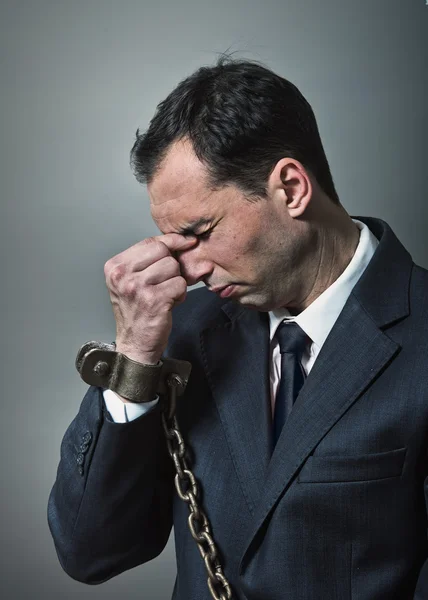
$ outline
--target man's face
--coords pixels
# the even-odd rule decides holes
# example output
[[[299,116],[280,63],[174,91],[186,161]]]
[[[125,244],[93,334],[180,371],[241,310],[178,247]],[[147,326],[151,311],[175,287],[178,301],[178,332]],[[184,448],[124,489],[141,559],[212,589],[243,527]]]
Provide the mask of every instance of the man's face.
[[[154,221],[162,233],[192,233],[199,238],[195,246],[177,255],[182,275],[190,286],[203,281],[207,287],[244,305],[265,311],[292,303],[298,279],[301,254],[300,229],[293,224],[295,220],[289,216],[283,196],[279,192],[254,202],[249,202],[238,188],[229,186],[213,192],[206,184],[206,171],[195,155],[189,143],[181,141],[172,146],[159,171],[148,187],[151,203],[151,211]],[[224,286],[231,286],[222,292]]]

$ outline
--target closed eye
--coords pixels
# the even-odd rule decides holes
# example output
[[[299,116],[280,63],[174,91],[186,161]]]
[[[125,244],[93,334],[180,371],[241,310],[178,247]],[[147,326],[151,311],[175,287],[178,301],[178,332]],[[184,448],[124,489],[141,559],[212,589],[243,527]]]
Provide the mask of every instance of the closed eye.
[[[210,229],[200,234],[197,234],[196,237],[201,240],[203,240],[208,239],[208,238],[212,232],[212,229]]]

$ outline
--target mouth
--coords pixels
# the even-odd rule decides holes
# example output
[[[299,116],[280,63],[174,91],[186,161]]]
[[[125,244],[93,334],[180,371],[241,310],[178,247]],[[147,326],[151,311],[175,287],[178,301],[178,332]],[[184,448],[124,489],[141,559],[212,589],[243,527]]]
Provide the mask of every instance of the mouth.
[[[218,294],[221,298],[225,298],[233,294],[233,290],[234,292],[235,286],[231,284],[229,285],[220,287],[210,288],[208,289],[211,291]]]

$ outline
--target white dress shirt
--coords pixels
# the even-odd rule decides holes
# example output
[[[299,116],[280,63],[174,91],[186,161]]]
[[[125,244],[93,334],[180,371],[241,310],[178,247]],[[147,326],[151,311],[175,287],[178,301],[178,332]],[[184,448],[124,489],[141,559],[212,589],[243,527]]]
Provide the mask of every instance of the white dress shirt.
[[[283,321],[289,322],[295,321],[308,336],[311,341],[302,357],[302,365],[306,373],[309,373],[321,348],[343,308],[353,288],[369,263],[379,242],[367,225],[356,219],[352,219],[360,230],[360,238],[355,252],[348,266],[336,280],[302,312],[294,316],[285,308],[280,308],[269,312],[271,348],[271,371],[270,375],[271,393],[271,407],[273,415],[274,400],[280,377],[281,358],[279,350],[279,345],[274,335],[279,324]],[[158,398],[144,404],[130,403],[125,403],[111,390],[104,390],[103,393],[106,406],[114,421],[122,423],[133,420],[150,410],[157,403]]]

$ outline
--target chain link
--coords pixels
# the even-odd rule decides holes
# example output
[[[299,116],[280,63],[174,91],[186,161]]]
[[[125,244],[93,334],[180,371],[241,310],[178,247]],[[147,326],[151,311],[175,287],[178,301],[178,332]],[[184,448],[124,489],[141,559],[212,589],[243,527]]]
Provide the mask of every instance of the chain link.
[[[213,538],[209,521],[201,506],[198,502],[199,490],[198,483],[185,458],[186,447],[175,415],[177,386],[184,385],[177,374],[171,374],[167,380],[167,385],[169,394],[168,405],[162,413],[162,422],[165,434],[168,451],[174,463],[176,471],[174,482],[179,497],[188,504],[190,513],[188,519],[188,524],[191,534],[197,545],[208,574],[208,587],[214,600],[229,600],[233,599],[231,586],[224,574],[220,561],[219,552]]]

